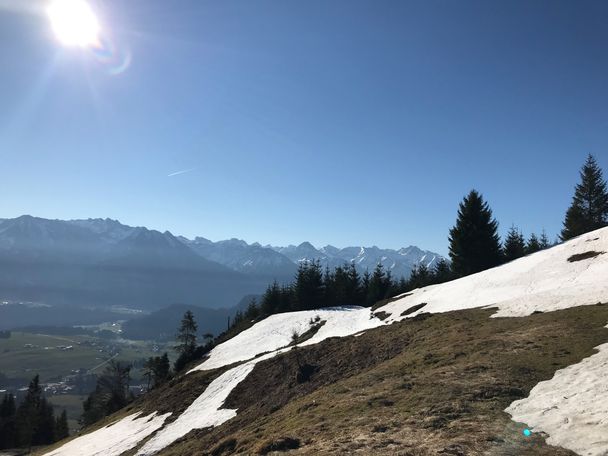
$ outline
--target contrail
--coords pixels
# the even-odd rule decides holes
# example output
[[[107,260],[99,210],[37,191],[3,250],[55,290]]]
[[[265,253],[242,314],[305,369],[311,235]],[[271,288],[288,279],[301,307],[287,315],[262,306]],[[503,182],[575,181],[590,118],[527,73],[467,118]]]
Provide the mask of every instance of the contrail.
[[[183,174],[188,173],[197,169],[196,167],[192,168],[191,168],[178,171],[168,174],[167,177],[171,177]]]

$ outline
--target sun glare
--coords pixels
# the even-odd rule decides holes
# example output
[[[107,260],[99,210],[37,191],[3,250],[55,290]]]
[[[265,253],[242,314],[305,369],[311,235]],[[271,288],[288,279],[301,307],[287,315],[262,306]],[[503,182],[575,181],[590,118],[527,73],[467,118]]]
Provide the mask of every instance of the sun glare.
[[[97,45],[100,31],[100,26],[94,12],[88,3],[83,0],[53,0],[47,10],[52,28],[58,40],[64,45],[85,47]]]

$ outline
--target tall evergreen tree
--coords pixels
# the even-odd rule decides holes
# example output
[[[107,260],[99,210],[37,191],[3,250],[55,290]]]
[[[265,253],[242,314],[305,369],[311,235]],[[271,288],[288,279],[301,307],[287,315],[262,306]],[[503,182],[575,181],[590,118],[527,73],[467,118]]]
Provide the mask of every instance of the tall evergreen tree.
[[[131,365],[126,364],[112,360],[105,369],[101,376],[98,378],[96,388],[83,403],[83,414],[81,418],[82,423],[87,426],[117,411],[127,405],[133,398],[129,391],[130,375]]]
[[[69,435],[69,430],[67,418],[67,413],[65,408],[60,415],[56,420],[55,427],[55,440],[61,440],[67,438]]]
[[[324,302],[324,291],[323,274],[320,262],[315,261],[311,262],[305,262],[301,263],[298,269],[294,286],[294,297],[296,304],[298,310],[309,310],[322,307]]]
[[[276,279],[266,290],[262,298],[260,306],[260,310],[263,315],[271,315],[275,313],[280,312],[281,302],[281,290],[279,285]]]
[[[546,249],[550,247],[550,243],[547,235],[545,230],[543,228],[539,241],[539,246],[541,250],[542,250]]]
[[[443,257],[435,266],[433,270],[433,274],[435,283],[442,283],[451,280],[451,272],[449,263]]]
[[[531,254],[537,252],[541,250],[540,242],[538,238],[535,233],[532,233],[529,238],[526,244],[526,254]]]
[[[387,297],[391,288],[392,280],[389,272],[385,271],[381,263],[378,263],[371,276],[369,282],[367,293],[366,305],[371,306],[377,302]]]
[[[452,271],[458,276],[463,276],[481,271],[498,265],[501,260],[501,252],[500,239],[497,232],[498,222],[493,218],[491,209],[476,190],[472,190],[459,205],[458,215],[456,223],[449,233],[449,253],[452,264]]]
[[[524,238],[522,233],[513,225],[509,230],[506,238],[504,244],[503,252],[505,261],[508,262],[524,256],[526,252],[526,247]]]
[[[196,348],[196,335],[198,327],[197,323],[195,322],[193,313],[189,310],[183,315],[177,337],[178,344],[176,349],[179,354],[191,355]]]
[[[580,173],[581,182],[575,186],[575,193],[571,205],[567,210],[564,222],[564,227],[561,233],[561,239],[564,241],[588,232],[604,227],[608,225],[608,192],[606,182],[603,177],[601,169],[592,155],[589,155]]]
[[[16,445],[16,426],[15,419],[16,409],[14,396],[10,393],[5,393],[0,408],[0,449],[14,448]]]
[[[0,406],[0,418],[8,418],[14,416],[16,411],[15,401],[14,396],[10,393],[5,393],[2,402]]]

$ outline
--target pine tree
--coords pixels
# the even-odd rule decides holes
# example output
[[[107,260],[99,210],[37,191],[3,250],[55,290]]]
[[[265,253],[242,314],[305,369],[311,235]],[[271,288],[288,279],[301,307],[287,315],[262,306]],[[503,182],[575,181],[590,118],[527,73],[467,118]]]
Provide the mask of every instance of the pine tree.
[[[16,409],[14,396],[10,393],[5,393],[0,408],[0,449],[14,448],[16,445],[16,425],[15,421]]]
[[[509,230],[506,238],[504,244],[503,252],[505,261],[507,262],[512,261],[525,255],[526,251],[525,241],[522,233],[513,225]]]
[[[149,357],[143,364],[143,369],[142,376],[146,381],[146,389],[149,391],[152,385],[153,375],[154,363],[154,359],[153,357]]]
[[[458,215],[456,223],[449,233],[449,252],[452,263],[452,271],[458,276],[463,276],[481,271],[499,265],[501,260],[501,252],[500,239],[497,233],[498,223],[492,216],[492,212],[488,205],[477,191],[472,190],[459,205]]]
[[[276,279],[266,290],[262,298],[260,306],[260,310],[263,315],[271,315],[280,312],[281,302],[281,292],[280,287]]]
[[[36,375],[29,384],[25,397],[19,406],[16,412],[16,444],[20,447],[29,447],[32,445],[34,438],[40,430],[40,412],[42,397],[42,389],[39,382],[39,375]]]
[[[95,391],[92,392],[83,403],[83,414],[81,418],[82,423],[87,426],[117,411],[127,405],[133,398],[129,390],[130,376],[131,365],[126,364],[112,360],[98,379]]]
[[[301,263],[298,269],[294,286],[294,297],[297,310],[311,310],[317,308],[322,307],[324,300],[324,288],[322,268],[319,261],[305,262]]]
[[[40,406],[37,412],[38,416],[37,420],[38,422],[38,429],[32,439],[32,445],[47,445],[55,441],[55,420],[53,406],[49,404],[45,397],[41,397]]]
[[[539,246],[541,250],[542,250],[546,249],[550,247],[550,243],[547,235],[545,230],[543,228],[539,242]]]
[[[67,418],[67,413],[65,408],[60,415],[56,420],[55,427],[55,440],[61,440],[69,437],[69,430]]]
[[[567,211],[564,222],[564,227],[561,233],[561,239],[564,241],[588,232],[604,227],[608,225],[608,195],[607,184],[603,177],[602,171],[593,156],[589,155],[580,173],[581,182],[575,186],[575,193],[571,205]]]
[[[442,283],[451,280],[451,272],[449,263],[443,257],[435,266],[433,270],[434,282],[437,283]]]
[[[181,355],[191,355],[196,348],[196,334],[198,327],[194,319],[193,313],[189,310],[185,312],[185,313],[181,321],[181,324],[178,332],[177,339],[179,343],[176,348],[176,351]]]
[[[0,418],[7,418],[15,416],[16,409],[14,396],[10,393],[5,393],[3,400],[0,406]]]
[[[247,308],[245,312],[245,318],[250,321],[252,321],[256,319],[260,316],[260,309],[257,304],[257,300],[254,298],[252,298],[249,303]]]
[[[348,268],[347,276],[349,276],[347,280],[348,284],[346,294],[346,299],[348,304],[355,305],[359,305],[362,303],[360,299],[360,295],[361,279],[359,274],[356,269],[354,262],[351,262]]]
[[[535,233],[532,233],[529,238],[526,244],[526,254],[531,254],[540,251],[541,249],[540,241],[539,240]]]
[[[367,306],[371,306],[377,302],[387,297],[392,284],[390,273],[387,273],[381,263],[378,263],[371,276],[369,282],[366,303]]]

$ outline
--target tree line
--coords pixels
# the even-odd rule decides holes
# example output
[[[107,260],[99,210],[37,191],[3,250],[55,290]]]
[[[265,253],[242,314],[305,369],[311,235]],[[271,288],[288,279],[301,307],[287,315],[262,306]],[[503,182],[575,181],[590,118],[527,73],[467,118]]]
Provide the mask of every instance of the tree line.
[[[19,448],[30,448],[34,446],[50,444],[67,437],[69,433],[67,415],[65,410],[56,418],[53,407],[44,396],[37,374],[29,384],[25,397],[18,406],[12,393],[5,394],[0,405],[0,449]]]
[[[236,332],[256,320],[277,313],[347,305],[371,306],[378,301],[425,286],[444,282],[488,269],[553,246],[543,228],[540,235],[533,233],[526,239],[521,231],[513,224],[502,242],[498,232],[498,224],[489,205],[478,191],[472,190],[459,205],[456,223],[448,232],[450,263],[443,259],[431,267],[421,262],[413,268],[409,277],[396,278],[380,264],[370,273],[359,274],[353,263],[323,270],[319,261],[301,263],[292,284],[281,284],[275,281],[266,290],[259,302],[253,300],[245,310],[236,313],[229,332]],[[576,185],[572,203],[566,213],[560,239],[564,241],[579,235],[608,225],[608,191],[601,170],[593,156],[589,155],[580,172],[580,183]]]
[[[549,243],[544,230],[539,238],[533,233],[526,243],[521,232],[513,225],[508,233],[503,245],[498,234],[498,224],[488,204],[477,191],[472,190],[459,205],[457,220],[449,235],[449,254],[451,261],[451,271],[456,278],[488,269],[548,247]],[[591,231],[608,226],[608,190],[602,171],[594,157],[589,155],[580,172],[580,182],[576,185],[571,204],[566,212],[560,237],[562,242]]]

